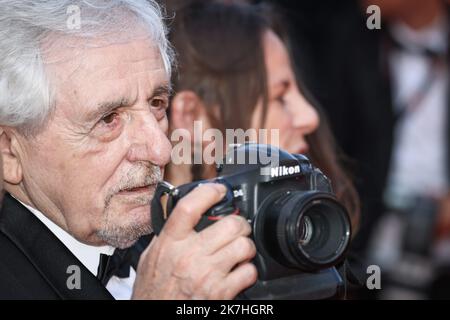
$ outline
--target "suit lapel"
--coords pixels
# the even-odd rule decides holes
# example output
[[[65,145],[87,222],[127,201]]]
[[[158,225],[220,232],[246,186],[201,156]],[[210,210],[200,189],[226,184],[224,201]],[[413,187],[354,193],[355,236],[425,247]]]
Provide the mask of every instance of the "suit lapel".
[[[0,217],[0,232],[4,233],[19,249],[28,259],[37,271],[48,283],[54,290],[57,295],[62,299],[112,299],[112,297],[99,281],[64,245],[44,224],[9,194],[5,194],[2,211]],[[70,276],[75,273],[70,272],[69,266],[78,266],[80,271],[80,279],[81,289],[69,289],[67,283]]]

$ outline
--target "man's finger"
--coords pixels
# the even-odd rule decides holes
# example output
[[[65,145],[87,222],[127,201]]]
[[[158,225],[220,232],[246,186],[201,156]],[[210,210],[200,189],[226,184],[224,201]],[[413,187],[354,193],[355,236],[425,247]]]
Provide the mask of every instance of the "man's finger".
[[[194,228],[198,223],[202,215],[211,207],[222,199],[226,192],[226,188],[224,185],[215,183],[209,183],[198,186],[184,197],[178,201],[178,202],[162,230],[163,233],[175,239],[182,239],[192,232]]]
[[[249,237],[241,236],[218,251],[212,256],[213,261],[217,268],[225,274],[228,274],[235,266],[240,264],[253,258],[256,254],[256,247],[254,243]]]
[[[238,294],[252,285],[256,282],[257,278],[257,271],[255,266],[251,263],[246,263],[239,266],[228,275],[223,282],[223,286],[226,293],[224,299],[231,299],[235,298]]]
[[[201,231],[198,235],[202,244],[206,254],[213,254],[220,249],[236,239],[241,236],[246,236],[250,235],[251,231],[251,227],[248,222],[244,218],[240,216],[230,215],[220,220]]]

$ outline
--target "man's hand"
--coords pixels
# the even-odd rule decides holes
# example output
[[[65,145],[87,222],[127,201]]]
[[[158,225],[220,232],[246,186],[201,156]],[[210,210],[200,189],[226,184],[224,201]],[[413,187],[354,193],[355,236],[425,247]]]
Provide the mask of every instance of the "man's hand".
[[[220,184],[205,184],[196,188],[178,202],[172,213],[160,233],[143,253],[140,259],[132,299],[232,299],[240,292],[254,283],[257,278],[257,272],[255,266],[249,262],[256,254],[255,244],[247,236],[251,233],[251,227],[245,219],[239,216],[231,215],[220,220],[200,232],[196,232],[194,228],[199,221],[203,213],[225,196],[225,187]]]

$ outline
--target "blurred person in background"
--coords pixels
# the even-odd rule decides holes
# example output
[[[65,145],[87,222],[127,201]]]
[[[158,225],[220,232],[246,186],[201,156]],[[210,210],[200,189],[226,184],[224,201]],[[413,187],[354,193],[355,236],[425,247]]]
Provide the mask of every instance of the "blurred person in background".
[[[353,241],[353,249],[366,259],[366,266],[377,265],[381,266],[383,289],[379,295],[382,298],[421,298],[450,296],[450,287],[439,280],[447,277],[449,253],[448,249],[449,225],[450,130],[450,120],[448,88],[449,49],[449,8],[447,0],[365,0],[357,2],[331,6],[326,11],[327,1],[321,1],[323,12],[315,12],[314,17],[324,17],[307,36],[298,29],[292,29],[298,48],[305,41],[310,44],[313,77],[310,78],[312,91],[327,111],[338,143],[353,161],[352,168],[361,197],[362,209],[360,232]],[[381,29],[368,29],[366,10],[372,4],[379,6],[382,20]],[[302,25],[313,20],[302,20]],[[293,20],[293,24],[298,26],[300,22]]]
[[[363,0],[361,4],[364,9],[373,4],[380,8],[382,18],[386,24],[381,46],[383,54],[384,78],[389,86],[389,96],[391,104],[390,122],[392,138],[390,158],[383,196],[387,214],[380,223],[371,248],[372,259],[379,261],[392,275],[393,289],[382,297],[392,297],[421,298],[434,297],[436,288],[429,283],[438,283],[441,269],[450,262],[450,248],[449,207],[445,204],[449,202],[450,152],[450,119],[448,90],[449,86],[448,70],[449,66],[449,9],[444,0],[412,1]],[[447,290],[450,297],[450,286]]]
[[[331,180],[335,191],[339,199],[347,208],[351,216],[353,227],[356,233],[359,213],[359,204],[358,197],[349,178],[343,170],[325,119],[305,89],[300,85],[293,71],[287,40],[283,31],[261,7],[232,2],[208,1],[165,1],[169,11],[176,11],[174,20],[171,25],[170,38],[172,44],[177,52],[178,73],[173,79],[175,94],[171,101],[171,107],[169,117],[170,131],[184,129],[190,132],[190,137],[194,136],[194,121],[202,121],[203,130],[210,128],[218,128],[225,135],[225,129],[279,129],[279,146],[292,153],[305,153]],[[216,174],[214,166],[185,164],[177,165],[170,163],[165,176],[172,183],[177,185],[200,179],[213,178]],[[354,275],[358,278],[359,268],[354,268]]]

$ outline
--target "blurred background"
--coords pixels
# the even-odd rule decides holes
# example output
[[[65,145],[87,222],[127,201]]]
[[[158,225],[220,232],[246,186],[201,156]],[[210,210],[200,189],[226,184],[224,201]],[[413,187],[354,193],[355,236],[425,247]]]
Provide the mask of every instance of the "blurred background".
[[[367,266],[378,265],[381,271],[381,290],[368,290],[365,285],[352,287],[348,299],[450,299],[450,195],[448,191],[450,172],[450,144],[449,79],[449,25],[450,3],[445,0],[319,0],[309,1],[267,0],[263,1],[222,1],[227,3],[247,2],[260,5],[266,3],[274,7],[288,31],[293,64],[299,79],[324,109],[341,154],[346,157],[345,166],[356,186],[361,200],[361,215],[359,231],[353,241],[349,259],[356,259],[361,265],[359,278],[368,277]]]

